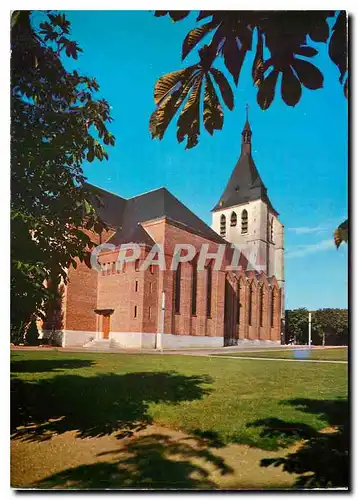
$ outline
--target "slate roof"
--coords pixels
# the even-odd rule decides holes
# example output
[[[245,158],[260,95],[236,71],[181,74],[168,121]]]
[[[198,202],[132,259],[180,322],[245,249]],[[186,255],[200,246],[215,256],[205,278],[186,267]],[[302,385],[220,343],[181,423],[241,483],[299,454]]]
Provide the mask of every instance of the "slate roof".
[[[228,243],[182,203],[164,187],[139,195],[129,199],[125,199],[119,196],[87,183],[87,187],[99,196],[102,200],[103,206],[97,206],[98,212],[103,221],[117,230],[116,233],[108,242],[117,245],[123,243],[141,243],[151,245],[155,243],[141,225],[142,222],[164,217],[174,222],[178,223],[183,227],[207,239],[220,243]]]
[[[266,188],[260,176],[250,152],[246,153],[242,144],[241,154],[225,189],[218,202],[212,210],[213,212],[222,209],[260,199],[266,202],[271,210],[277,215],[279,214],[273,207],[268,197]],[[247,130],[251,132],[251,128],[247,119],[242,134]]]
[[[267,203],[272,211],[276,214],[279,214],[273,207],[267,195],[267,189],[264,184],[255,165],[253,158],[250,154],[241,154],[241,155],[234,169],[227,185],[217,204],[212,211],[218,210],[260,199],[261,199]]]

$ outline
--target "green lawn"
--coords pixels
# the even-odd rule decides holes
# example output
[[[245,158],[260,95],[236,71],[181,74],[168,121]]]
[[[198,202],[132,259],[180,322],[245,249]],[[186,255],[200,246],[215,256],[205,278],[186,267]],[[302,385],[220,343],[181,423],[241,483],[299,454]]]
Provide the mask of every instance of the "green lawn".
[[[347,366],[334,364],[282,363],[246,361],[237,363],[228,359],[166,355],[149,355],[42,352],[18,352],[12,355],[13,395],[12,427],[27,426],[34,423],[38,426],[20,434],[38,438],[74,429],[80,437],[104,435],[116,431],[121,432],[151,422],[196,434],[208,432],[214,433],[223,443],[242,443],[274,450],[278,444],[277,436],[263,432],[264,425],[258,425],[262,419],[274,418],[282,422],[309,425],[317,430],[331,424],[329,415],[325,415],[324,407],[336,400],[343,401],[347,396]],[[322,412],[310,411],[307,406],[322,401]],[[15,435],[20,433],[14,429]]]
[[[217,357],[167,355],[74,353],[57,351],[18,351],[12,353],[12,395],[11,399],[12,455],[12,485],[52,488],[181,487],[198,489],[256,487],[266,488],[299,486],[346,486],[348,481],[348,441],[347,364],[279,363],[249,360],[233,360]],[[169,430],[186,432],[196,438],[199,445],[192,445],[185,436],[178,439],[168,434]],[[279,450],[303,440],[305,445],[292,452]],[[169,429],[149,436],[142,435],[148,429]],[[237,449],[237,444],[251,446]],[[279,469],[269,466],[279,464]]]
[[[348,361],[348,348],[320,349],[304,349],[300,348],[295,350],[275,350],[238,352],[234,353],[220,354],[214,355],[217,356],[244,357],[266,358],[287,359],[305,359],[320,360],[343,361]]]

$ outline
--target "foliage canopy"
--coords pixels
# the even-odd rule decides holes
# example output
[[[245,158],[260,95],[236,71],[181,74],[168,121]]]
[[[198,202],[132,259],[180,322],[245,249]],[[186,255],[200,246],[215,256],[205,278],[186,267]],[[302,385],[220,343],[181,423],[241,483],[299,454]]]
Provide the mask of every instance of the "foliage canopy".
[[[323,87],[324,75],[310,59],[319,53],[311,42],[319,43],[328,48],[329,57],[339,70],[339,82],[343,85],[345,95],[348,96],[347,25],[346,11],[200,11],[193,28],[189,32],[182,43],[182,61],[193,51],[197,50],[199,61],[195,64],[183,69],[166,74],[159,78],[155,86],[154,97],[156,108],[150,119],[150,129],[153,138],[162,139],[172,119],[178,113],[177,128],[177,138],[180,143],[187,137],[186,149],[192,148],[197,145],[200,133],[201,109],[204,128],[212,135],[214,131],[222,129],[224,119],[223,104],[231,111],[234,107],[234,88],[238,86],[241,70],[250,53],[254,53],[252,64],[252,80],[257,89],[257,101],[262,110],[267,110],[272,103],[278,88],[284,102],[289,106],[294,106],[301,100],[303,86],[313,91]],[[189,16],[190,11],[156,11],[155,16],[159,17],[168,15],[175,23]],[[214,66],[222,60],[233,82],[229,82],[226,76]],[[329,18],[334,18],[331,29]],[[205,38],[206,44],[202,44]]]
[[[65,15],[49,11],[44,14],[44,21],[36,28],[31,11],[14,11],[11,20],[11,231],[12,236],[11,255],[11,324],[13,333],[23,328],[34,314],[39,314],[50,292],[46,285],[51,282],[51,290],[56,290],[60,280],[67,281],[67,269],[71,264],[76,266],[76,259],[84,260],[92,243],[83,229],[100,229],[101,224],[91,203],[91,196],[85,186],[85,179],[82,166],[84,160],[92,161],[96,158],[102,160],[108,157],[104,145],[114,145],[114,138],[107,129],[107,124],[111,122],[110,105],[103,99],[96,99],[95,94],[100,89],[96,80],[65,68],[63,60],[67,58],[77,59],[80,48],[70,37],[70,24]]]

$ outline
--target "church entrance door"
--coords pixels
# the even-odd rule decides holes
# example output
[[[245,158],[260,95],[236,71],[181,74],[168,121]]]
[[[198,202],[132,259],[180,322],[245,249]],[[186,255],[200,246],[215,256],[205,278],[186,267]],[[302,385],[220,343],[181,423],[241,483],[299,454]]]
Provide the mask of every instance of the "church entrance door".
[[[103,315],[102,321],[103,339],[107,339],[109,338],[110,326],[110,316],[109,314],[107,315]]]
[[[236,291],[237,287],[237,283],[236,278],[233,274],[229,273],[226,275],[225,286],[225,294],[224,317],[224,346],[233,346],[238,344],[237,335],[237,319],[238,309],[237,311],[238,304]]]

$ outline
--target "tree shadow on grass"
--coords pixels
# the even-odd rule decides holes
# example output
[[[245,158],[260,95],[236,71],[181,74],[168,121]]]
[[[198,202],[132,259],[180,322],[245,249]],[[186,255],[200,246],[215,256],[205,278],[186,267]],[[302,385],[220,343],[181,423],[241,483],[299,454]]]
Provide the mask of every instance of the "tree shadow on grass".
[[[187,439],[175,439],[165,434],[152,434],[145,436],[141,436],[131,439],[125,448],[121,450],[114,450],[98,454],[97,456],[110,458],[109,462],[102,461],[92,464],[71,468],[46,478],[33,486],[41,488],[64,488],[87,489],[121,488],[176,489],[212,489],[217,487],[210,478],[207,466],[223,475],[234,472],[221,458],[216,456],[209,451],[205,442],[189,443]]]
[[[320,432],[308,425],[301,423],[286,422],[276,418],[261,419],[249,425],[255,427],[263,427],[260,437],[276,438],[279,446],[286,447],[296,441],[303,440],[303,444],[295,451],[286,456],[272,459],[263,459],[260,464],[264,467],[273,466],[277,467],[282,466],[285,471],[299,475],[294,486],[298,488],[314,488],[349,487],[349,408],[347,400],[316,400],[303,398],[282,402],[294,406],[301,411],[318,415],[320,419],[328,424],[328,428]]]
[[[92,366],[96,363],[90,360],[72,359],[39,359],[19,360],[15,360],[11,361],[11,374],[22,373],[33,373],[48,372],[83,368],[87,368]]]
[[[211,378],[207,376],[186,376],[173,372],[139,372],[122,374],[101,374],[90,377],[75,375],[58,375],[49,379],[41,379],[34,382],[12,379],[11,414],[11,426],[12,438],[20,438],[33,441],[49,440],[54,434],[61,434],[67,431],[76,431],[76,437],[98,437],[117,432],[118,439],[127,436],[151,423],[152,420],[148,411],[151,403],[177,404],[183,401],[191,401],[200,399],[211,391],[202,385],[211,383]]]

